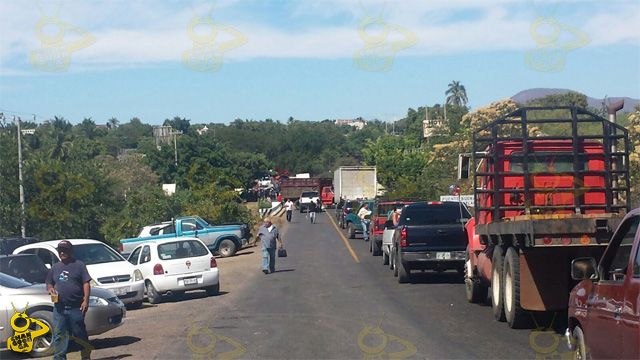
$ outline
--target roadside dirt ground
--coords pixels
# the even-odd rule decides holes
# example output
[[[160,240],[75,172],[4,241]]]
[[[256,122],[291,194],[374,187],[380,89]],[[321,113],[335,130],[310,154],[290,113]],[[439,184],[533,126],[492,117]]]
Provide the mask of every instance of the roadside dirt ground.
[[[91,359],[151,359],[162,356],[162,351],[168,343],[179,337],[184,337],[189,331],[189,327],[183,324],[189,324],[189,319],[184,320],[185,314],[197,322],[205,314],[215,313],[216,308],[231,308],[242,307],[241,300],[233,296],[234,292],[245,285],[247,279],[256,276],[263,276],[261,269],[261,248],[259,243],[255,248],[250,245],[243,248],[233,257],[226,258],[216,257],[220,275],[221,292],[218,296],[208,297],[204,291],[194,291],[186,293],[180,298],[165,297],[161,304],[151,305],[145,301],[141,309],[127,311],[125,322],[122,326],[97,336],[89,337],[90,343],[95,349],[91,355]],[[270,217],[283,235],[286,231],[287,223],[284,215],[278,214]],[[4,349],[0,351],[0,359],[26,359],[30,357]],[[74,348],[75,351],[68,354],[68,360],[80,359],[80,348]],[[257,226],[253,233],[252,242],[255,237],[257,231]],[[286,247],[286,238],[283,238]]]

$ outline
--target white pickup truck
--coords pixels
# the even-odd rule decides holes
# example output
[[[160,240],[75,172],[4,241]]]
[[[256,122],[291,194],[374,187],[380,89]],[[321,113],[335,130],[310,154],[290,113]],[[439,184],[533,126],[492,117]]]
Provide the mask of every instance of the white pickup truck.
[[[305,212],[306,210],[309,206],[311,202],[317,203],[319,196],[318,192],[314,191],[305,191],[304,193],[303,191],[299,200],[299,208],[301,213]]]

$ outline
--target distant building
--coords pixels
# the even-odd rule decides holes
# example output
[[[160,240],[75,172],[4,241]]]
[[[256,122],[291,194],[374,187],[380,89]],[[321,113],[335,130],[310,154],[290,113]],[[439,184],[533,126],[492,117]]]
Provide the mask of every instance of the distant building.
[[[210,129],[205,125],[203,128],[196,130],[199,135],[201,135],[208,132]]]
[[[112,128],[110,127],[112,127],[110,123],[106,123],[108,124],[96,124],[95,127],[97,129],[106,129],[108,130]]]
[[[423,120],[423,137],[426,138],[433,136],[435,131],[442,126],[442,120],[440,119],[436,119],[434,120]]]
[[[337,126],[347,125],[352,126],[360,130],[366,125],[365,121],[361,120],[353,119],[339,119],[335,122]]]

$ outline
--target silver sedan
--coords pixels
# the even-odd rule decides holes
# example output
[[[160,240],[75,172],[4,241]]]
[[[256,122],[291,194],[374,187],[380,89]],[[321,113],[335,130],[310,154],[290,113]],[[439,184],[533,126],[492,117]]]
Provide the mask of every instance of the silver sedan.
[[[47,292],[45,284],[32,284],[5,274],[0,273],[0,342],[4,348],[7,338],[15,335],[10,322],[15,311],[24,312],[27,305],[26,314],[30,318],[39,320],[51,328],[53,327],[53,302]],[[125,305],[111,291],[92,287],[88,311],[85,317],[85,323],[89,335],[98,335],[122,325],[126,314]],[[28,354],[35,357],[50,355],[53,351],[52,332],[51,331],[34,339],[32,351]],[[41,328],[33,321],[28,330],[33,331]]]

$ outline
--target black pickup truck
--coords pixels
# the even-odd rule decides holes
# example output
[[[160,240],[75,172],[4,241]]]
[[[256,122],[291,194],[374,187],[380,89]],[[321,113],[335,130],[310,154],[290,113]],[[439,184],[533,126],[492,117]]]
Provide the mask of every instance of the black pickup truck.
[[[393,235],[393,245],[392,260],[394,264],[394,275],[398,277],[398,283],[405,283],[410,281],[411,270],[434,270],[439,272],[454,269],[463,274],[466,254],[467,240],[464,224],[472,217],[465,205],[457,202],[416,202],[404,207],[401,214],[398,225]]]

